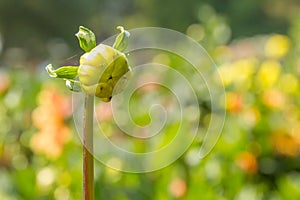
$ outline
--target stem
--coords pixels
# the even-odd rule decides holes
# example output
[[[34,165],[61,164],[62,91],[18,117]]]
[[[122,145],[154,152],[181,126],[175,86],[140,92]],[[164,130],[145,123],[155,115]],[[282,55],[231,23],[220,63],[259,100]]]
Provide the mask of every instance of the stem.
[[[83,140],[83,184],[84,196],[84,200],[94,200],[94,168],[93,149],[93,123],[94,101],[94,96],[93,96],[86,94],[85,99],[84,121]]]

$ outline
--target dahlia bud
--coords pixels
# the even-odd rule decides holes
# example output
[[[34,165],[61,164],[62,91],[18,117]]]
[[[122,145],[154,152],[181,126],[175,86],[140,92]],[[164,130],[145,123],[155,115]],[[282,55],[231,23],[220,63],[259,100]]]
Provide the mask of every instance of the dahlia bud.
[[[66,86],[72,91],[77,92],[84,91],[85,93],[99,97],[102,101],[109,102],[114,94],[120,93],[123,89],[130,75],[130,68],[126,57],[124,53],[121,52],[127,48],[128,42],[129,32],[120,26],[116,28],[121,32],[117,37],[112,47],[102,44],[96,46],[96,37],[92,31],[80,25],[79,31],[76,35],[79,41],[79,45],[86,53],[81,56],[80,61],[80,66],[64,66],[55,70],[53,68],[51,64],[46,67],[47,72],[52,77],[66,79]]]
[[[83,91],[91,95],[94,95],[98,97],[102,100],[106,102],[110,101],[112,95],[121,92],[122,89],[129,77],[130,69],[126,56],[121,52],[109,46],[101,44],[94,48],[89,52],[81,56],[80,61],[80,65],[78,71],[78,75]],[[122,81],[123,82],[117,85],[121,87],[115,88],[118,81]]]

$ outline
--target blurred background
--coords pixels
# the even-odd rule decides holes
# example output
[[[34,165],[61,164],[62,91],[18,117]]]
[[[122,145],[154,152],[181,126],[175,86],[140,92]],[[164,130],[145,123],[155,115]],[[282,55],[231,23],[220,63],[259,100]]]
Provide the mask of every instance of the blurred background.
[[[300,51],[300,2],[296,0],[246,0],[242,1],[226,0],[188,0],[184,1],[174,0],[116,1],[93,0],[85,1],[43,0],[1,0],[0,5],[0,200],[31,199],[53,199],[62,200],[82,198],[82,150],[72,121],[71,94],[64,86],[64,81],[50,79],[43,68],[50,62],[58,65],[76,63],[82,53],[74,35],[78,30],[78,25],[84,25],[94,31],[99,41],[116,33],[115,26],[122,25],[128,29],[139,27],[155,26],[173,29],[186,34],[204,46],[217,64],[226,89],[226,105],[227,117],[221,137],[212,152],[204,160],[198,160],[196,156],[203,140],[198,137],[181,158],[171,165],[159,171],[143,174],[121,173],[96,162],[95,181],[96,199],[116,200],[135,199],[218,199],[223,200],[300,199],[300,95],[299,84],[300,60],[298,55]],[[113,120],[108,104],[100,104],[96,106],[97,117],[109,124]],[[199,105],[204,112],[200,122],[206,124],[210,111],[205,103]],[[136,141],[137,149],[143,149],[143,141]],[[162,57],[172,63],[176,66],[177,59]],[[139,123],[144,124],[150,119],[138,118]]]

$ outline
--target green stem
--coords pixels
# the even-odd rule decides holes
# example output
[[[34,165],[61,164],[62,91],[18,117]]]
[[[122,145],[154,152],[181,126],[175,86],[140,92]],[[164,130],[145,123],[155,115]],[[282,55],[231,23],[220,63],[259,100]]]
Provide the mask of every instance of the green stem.
[[[84,200],[94,200],[94,159],[92,153],[93,155],[93,123],[94,101],[94,96],[93,96],[86,94],[85,99],[84,123],[83,142],[83,184],[84,196]]]

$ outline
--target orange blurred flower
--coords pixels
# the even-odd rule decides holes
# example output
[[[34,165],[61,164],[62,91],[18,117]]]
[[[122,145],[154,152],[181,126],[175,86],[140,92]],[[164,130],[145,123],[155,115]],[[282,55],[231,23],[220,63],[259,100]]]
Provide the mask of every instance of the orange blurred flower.
[[[51,158],[57,158],[62,152],[64,144],[67,142],[70,136],[70,130],[64,123],[64,119],[71,115],[71,104],[69,98],[59,93],[56,88],[52,87],[45,87],[40,93],[38,100],[39,106],[33,111],[32,115],[33,125],[39,129],[39,132],[31,138],[31,147],[34,152],[38,153],[42,153]]]
[[[60,126],[47,130],[43,130],[32,137],[31,142],[31,146],[33,150],[37,153],[45,154],[46,155],[51,158],[57,158],[62,152],[62,148],[64,144],[69,138],[70,134],[70,130],[65,126],[58,127]]]
[[[5,73],[4,72],[0,72],[0,94],[6,92],[10,85],[10,80],[9,76]]]
[[[242,152],[237,155],[235,161],[238,166],[244,171],[249,174],[254,174],[256,173],[258,168],[257,163],[257,161],[255,155],[249,152],[245,151],[246,152]]]
[[[179,178],[175,178],[174,181],[173,179],[169,186],[169,190],[172,195],[173,196],[177,198],[183,197],[185,194],[187,190],[186,182],[183,180]]]
[[[297,156],[300,152],[300,146],[297,142],[292,136],[285,133],[275,133],[272,139],[273,146],[275,151],[280,154],[287,156],[291,156],[292,157]]]
[[[70,98],[59,93],[57,88],[56,88],[52,86],[46,86],[41,92],[38,98],[38,103],[42,106],[49,106],[49,108],[53,108],[54,111],[57,115],[58,116],[62,118],[65,118],[69,117],[72,113],[71,102]]]
[[[243,106],[244,102],[243,98],[241,94],[232,92],[228,92],[226,96],[226,108],[229,112],[236,113],[240,112]]]

